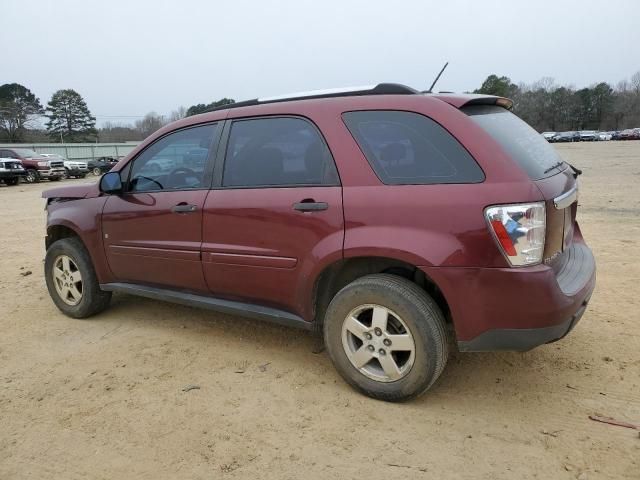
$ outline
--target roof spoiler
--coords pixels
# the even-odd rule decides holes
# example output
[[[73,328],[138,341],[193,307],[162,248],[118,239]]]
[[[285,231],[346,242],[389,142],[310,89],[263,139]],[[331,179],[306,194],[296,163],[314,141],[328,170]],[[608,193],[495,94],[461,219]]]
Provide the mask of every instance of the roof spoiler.
[[[431,94],[431,95],[452,105],[457,108],[461,108],[465,106],[478,105],[494,105],[502,107],[507,110],[511,110],[513,106],[513,100],[503,97],[491,95],[475,94],[457,94],[439,93],[437,94]]]

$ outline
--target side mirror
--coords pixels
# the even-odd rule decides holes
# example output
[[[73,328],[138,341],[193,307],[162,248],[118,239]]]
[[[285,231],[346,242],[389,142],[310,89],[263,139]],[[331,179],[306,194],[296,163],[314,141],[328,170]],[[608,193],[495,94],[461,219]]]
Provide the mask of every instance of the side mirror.
[[[100,184],[100,191],[107,194],[117,194],[122,193],[123,189],[121,178],[119,172],[107,172],[101,177]]]

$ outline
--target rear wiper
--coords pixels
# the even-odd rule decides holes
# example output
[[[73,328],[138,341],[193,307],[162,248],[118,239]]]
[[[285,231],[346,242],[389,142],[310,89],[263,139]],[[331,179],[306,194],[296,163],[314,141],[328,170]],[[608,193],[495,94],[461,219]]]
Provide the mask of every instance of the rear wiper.
[[[574,178],[576,178],[583,173],[582,170],[575,167],[567,162],[570,167],[574,172]]]
[[[565,162],[561,160],[544,171],[544,174],[548,173],[554,169],[560,166]]]

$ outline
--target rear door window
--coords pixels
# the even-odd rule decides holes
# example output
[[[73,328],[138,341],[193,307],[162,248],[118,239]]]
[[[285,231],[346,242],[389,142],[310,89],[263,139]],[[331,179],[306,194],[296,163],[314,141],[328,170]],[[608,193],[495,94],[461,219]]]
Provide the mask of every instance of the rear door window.
[[[474,121],[487,132],[528,175],[533,180],[537,180],[557,174],[567,167],[553,168],[563,162],[553,146],[525,122],[514,114],[499,106],[477,105],[465,107],[461,109]]]
[[[300,118],[285,117],[240,120],[234,121],[232,125],[227,146],[223,177],[223,186],[253,188],[258,187],[339,185],[339,179],[331,153],[317,129],[308,121]]]
[[[383,183],[392,185],[417,184],[477,183],[484,181],[484,173],[466,149],[446,130],[436,122],[420,114],[401,111],[355,111],[342,114],[345,123],[377,175]]]

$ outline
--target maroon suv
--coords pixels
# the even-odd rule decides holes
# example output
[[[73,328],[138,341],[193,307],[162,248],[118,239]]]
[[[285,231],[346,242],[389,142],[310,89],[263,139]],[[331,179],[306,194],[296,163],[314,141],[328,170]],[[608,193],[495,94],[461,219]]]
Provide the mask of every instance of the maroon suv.
[[[595,285],[595,261],[576,223],[578,173],[538,134],[510,111],[511,102],[504,98],[476,95],[424,94],[397,84],[382,84],[373,88],[253,100],[177,121],[152,135],[97,183],[47,190],[46,282],[53,301],[67,315],[81,319],[107,308],[113,291],[244,315],[323,333],[329,355],[345,380],[367,395],[386,400],[401,400],[421,394],[435,382],[447,362],[450,335],[461,351],[524,350],[563,338],[581,318]]]

